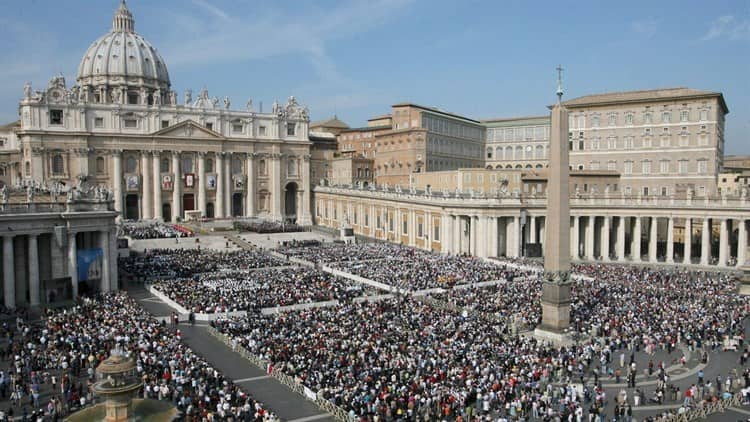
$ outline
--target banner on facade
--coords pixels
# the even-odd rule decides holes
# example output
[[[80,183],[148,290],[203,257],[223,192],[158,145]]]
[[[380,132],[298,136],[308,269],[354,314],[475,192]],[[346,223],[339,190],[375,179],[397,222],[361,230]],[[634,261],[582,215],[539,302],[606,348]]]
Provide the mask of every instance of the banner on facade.
[[[161,180],[163,190],[172,190],[173,188],[173,180],[172,175],[167,174],[169,175],[162,175],[162,182]]]
[[[186,173],[184,178],[185,184],[186,187],[191,188],[193,187],[195,182],[195,178],[194,174],[190,173]]]
[[[138,190],[139,186],[139,179],[137,175],[130,175],[126,177],[126,189],[129,190]]]
[[[102,275],[102,266],[103,252],[101,248],[93,248],[89,249],[78,249],[77,252],[78,276],[78,282],[97,279],[101,279]]]
[[[207,175],[206,178],[207,189],[211,190],[215,190],[217,185],[217,179],[216,175]]]

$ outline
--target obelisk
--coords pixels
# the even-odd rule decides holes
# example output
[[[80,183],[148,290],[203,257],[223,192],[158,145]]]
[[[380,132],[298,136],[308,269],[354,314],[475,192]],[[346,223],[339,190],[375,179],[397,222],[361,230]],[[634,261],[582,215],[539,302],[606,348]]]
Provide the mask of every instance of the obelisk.
[[[570,240],[569,169],[569,149],[568,112],[562,104],[562,68],[558,66],[558,77],[557,102],[551,110],[551,125],[549,163],[546,194],[547,200],[545,231],[544,277],[541,303],[542,307],[542,322],[535,332],[535,336],[559,342],[566,342],[565,330],[570,326],[571,281],[570,276]]]

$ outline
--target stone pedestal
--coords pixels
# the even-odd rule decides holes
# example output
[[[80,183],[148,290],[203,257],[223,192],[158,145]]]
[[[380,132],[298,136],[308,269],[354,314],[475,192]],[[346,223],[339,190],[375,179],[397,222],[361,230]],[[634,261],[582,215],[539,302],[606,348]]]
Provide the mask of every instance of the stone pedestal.
[[[743,266],[741,269],[742,273],[739,284],[739,294],[745,296],[750,296],[750,266]]]
[[[542,311],[542,322],[539,328],[546,331],[561,333],[568,329],[570,325],[571,284],[561,284],[545,281],[543,285],[542,300],[541,299]]]

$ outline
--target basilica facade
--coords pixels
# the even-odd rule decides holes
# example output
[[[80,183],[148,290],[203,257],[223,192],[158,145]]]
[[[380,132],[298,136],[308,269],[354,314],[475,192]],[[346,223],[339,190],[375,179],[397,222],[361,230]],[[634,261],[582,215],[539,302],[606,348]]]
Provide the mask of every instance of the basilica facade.
[[[170,81],[166,63],[155,48],[136,31],[133,16],[123,0],[113,18],[112,30],[92,43],[81,59],[75,84],[69,88],[63,76],[53,77],[45,89],[35,91],[26,83],[19,108],[20,124],[15,130],[19,152],[17,171],[23,183],[43,186],[72,187],[85,181],[90,185],[104,186],[112,192],[116,209],[124,219],[159,219],[175,221],[188,215],[212,218],[239,217],[261,217],[274,220],[292,220],[302,224],[311,224],[310,205],[308,110],[291,97],[283,104],[274,103],[270,112],[255,111],[251,99],[238,111],[229,98],[211,97],[205,87],[196,95],[187,89],[180,100]]]

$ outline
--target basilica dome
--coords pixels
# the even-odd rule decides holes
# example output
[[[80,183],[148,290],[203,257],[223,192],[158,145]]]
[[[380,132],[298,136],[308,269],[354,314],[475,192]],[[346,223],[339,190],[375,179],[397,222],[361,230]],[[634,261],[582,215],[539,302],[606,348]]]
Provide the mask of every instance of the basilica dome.
[[[115,87],[127,90],[137,89],[150,91],[159,90],[163,93],[169,92],[170,80],[166,64],[156,49],[151,43],[134,31],[134,19],[124,0],[114,14],[112,31],[100,37],[88,48],[81,61],[78,68],[77,82],[79,86],[95,90],[102,89],[108,90]]]

